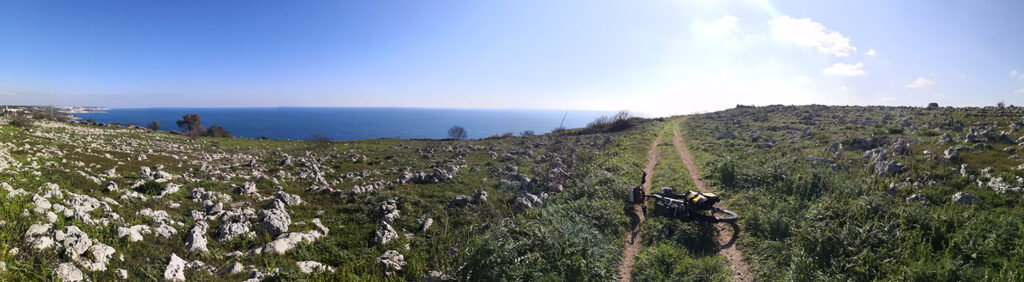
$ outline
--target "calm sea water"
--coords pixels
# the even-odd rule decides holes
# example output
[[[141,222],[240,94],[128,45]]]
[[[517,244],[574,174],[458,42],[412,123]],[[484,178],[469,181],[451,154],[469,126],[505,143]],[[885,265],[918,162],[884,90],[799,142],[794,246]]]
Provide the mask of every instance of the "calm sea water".
[[[117,122],[123,124],[130,122],[143,126],[154,120],[159,122],[165,130],[178,130],[176,123],[184,114],[197,113],[205,127],[215,125],[223,127],[237,137],[303,140],[315,135],[322,135],[337,140],[388,138],[447,138],[447,130],[455,125],[464,126],[470,138],[481,138],[508,132],[519,133],[525,130],[532,130],[539,134],[549,132],[558,127],[565,113],[564,127],[569,128],[583,127],[598,116],[611,114],[610,112],[592,111],[571,111],[549,110],[458,109],[384,108],[172,108],[112,109],[104,113],[92,113],[74,114],[84,120],[90,118],[102,123]]]

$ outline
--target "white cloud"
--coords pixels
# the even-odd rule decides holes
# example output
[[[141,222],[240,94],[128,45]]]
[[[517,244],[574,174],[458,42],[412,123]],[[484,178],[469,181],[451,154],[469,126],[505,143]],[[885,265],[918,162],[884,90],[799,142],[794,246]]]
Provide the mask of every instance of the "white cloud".
[[[13,91],[0,91],[0,96],[14,96],[19,95],[19,92]]]
[[[702,30],[706,33],[710,35],[717,36],[722,36],[731,33],[737,29],[737,24],[738,18],[730,15],[727,15],[709,24],[703,26]]]
[[[1024,80],[1024,72],[1021,72],[1015,69],[1013,70],[1011,70],[1010,75],[1011,77],[1015,77],[1021,80]]]
[[[1019,73],[1015,68],[1013,71],[1012,69],[1009,75],[1012,77],[1014,77],[1018,75]]]
[[[834,64],[834,65],[823,70],[823,74],[827,75],[842,76],[866,76],[867,72],[863,68],[863,63],[858,63],[854,65],[851,64],[839,63]]]
[[[905,85],[905,87],[910,88],[919,88],[917,89],[931,87],[935,82],[931,80],[921,77],[920,77],[915,80]]]
[[[772,27],[772,38],[780,41],[793,43],[799,46],[810,47],[816,47],[819,52],[840,57],[848,56],[850,52],[855,52],[857,48],[850,45],[849,38],[844,37],[838,32],[827,29],[824,25],[813,21],[809,18],[795,19],[784,15],[772,19],[769,23]]]
[[[1020,88],[1022,89],[1018,89],[1013,92],[1020,94],[1024,94],[1024,88]]]
[[[812,79],[806,76],[798,75],[796,76],[794,76],[793,79],[795,82],[802,83],[806,83],[812,81]]]
[[[866,55],[871,56],[875,56],[877,54],[875,50],[873,49],[869,49],[866,53]]]

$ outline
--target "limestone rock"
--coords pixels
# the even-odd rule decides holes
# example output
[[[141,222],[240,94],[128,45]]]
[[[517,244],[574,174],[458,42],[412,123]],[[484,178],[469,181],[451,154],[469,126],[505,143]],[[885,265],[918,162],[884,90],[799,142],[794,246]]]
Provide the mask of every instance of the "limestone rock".
[[[185,281],[184,273],[186,266],[186,262],[175,254],[172,255],[164,273],[164,279],[171,281]]]
[[[85,278],[83,273],[72,263],[69,262],[60,264],[54,271],[55,275],[62,281],[68,282],[77,281],[84,281]]]

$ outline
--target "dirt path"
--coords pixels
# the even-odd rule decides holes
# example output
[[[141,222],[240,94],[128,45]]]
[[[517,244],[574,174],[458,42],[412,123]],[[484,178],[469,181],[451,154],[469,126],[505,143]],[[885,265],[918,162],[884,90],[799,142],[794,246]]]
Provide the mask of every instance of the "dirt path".
[[[750,271],[748,266],[741,251],[735,248],[735,242],[739,228],[735,223],[731,224],[725,223],[717,223],[715,226],[719,233],[719,242],[722,244],[720,252],[726,257],[732,271],[732,281],[754,281],[754,276]],[[700,177],[697,169],[688,151],[685,143],[681,137],[678,129],[674,129],[673,136],[673,143],[677,151],[689,172],[690,176],[695,184],[701,192],[711,192],[704,183]]]
[[[630,216],[631,220],[631,227],[630,232],[625,235],[624,240],[626,248],[623,250],[622,259],[619,270],[620,281],[632,281],[631,274],[635,255],[637,254],[641,244],[640,223],[645,219],[640,206],[635,205],[633,212]],[[645,192],[649,191],[652,181],[655,166],[660,159],[660,155],[657,146],[660,142],[660,138],[656,138],[652,144],[648,156],[647,162],[644,169],[648,174],[643,188]]]

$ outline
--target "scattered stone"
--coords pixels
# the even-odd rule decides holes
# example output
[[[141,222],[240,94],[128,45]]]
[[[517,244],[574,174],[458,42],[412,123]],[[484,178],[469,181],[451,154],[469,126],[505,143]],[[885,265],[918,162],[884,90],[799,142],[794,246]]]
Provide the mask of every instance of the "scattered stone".
[[[65,255],[73,261],[77,261],[83,253],[89,250],[89,248],[92,244],[87,234],[82,231],[76,226],[67,226],[64,231],[57,230],[55,236],[55,240],[61,243],[61,248],[63,248]]]
[[[463,195],[459,195],[449,202],[448,207],[451,208],[459,208],[464,207],[468,205],[473,201],[473,197]]]
[[[236,262],[229,267],[228,266],[227,273],[230,274],[235,274],[243,272],[245,269],[244,264],[243,266],[240,262]]]
[[[124,280],[129,278],[127,270],[123,269],[118,269],[115,271],[118,278]]]
[[[326,266],[318,262],[314,261],[301,261],[296,263],[302,273],[309,274],[316,272],[333,272],[336,270],[330,266]]]
[[[83,273],[76,267],[75,267],[73,263],[68,262],[66,263],[61,263],[54,271],[55,275],[62,281],[69,282],[76,281],[84,281],[85,278]]]
[[[297,246],[302,242],[312,242],[325,235],[317,231],[308,231],[304,233],[296,233],[298,232],[287,233],[281,236],[277,239],[268,243],[262,248],[254,250],[254,253],[259,254],[265,253],[278,254],[283,254]]]
[[[52,229],[52,224],[46,224],[38,223],[30,226],[24,236],[26,240],[34,249],[39,250],[44,250],[52,247],[55,243],[51,233]]]
[[[177,229],[176,229],[172,226],[168,224],[163,224],[163,223],[155,229],[156,234],[161,237],[168,238],[169,238],[177,233]]]
[[[541,199],[535,195],[528,193],[526,193],[519,196],[514,200],[513,204],[513,211],[516,213],[521,213],[533,208],[538,207],[542,204]]]
[[[165,196],[170,195],[177,192],[180,188],[180,185],[172,183],[168,183],[165,187],[165,189],[161,192],[160,196],[162,197]]]
[[[175,254],[172,253],[172,255],[164,273],[164,279],[172,281],[186,281],[184,273],[186,266],[186,262]]]
[[[377,258],[377,262],[385,269],[385,274],[389,276],[394,274],[402,269],[402,268],[406,263],[402,254],[394,250],[389,250]]]
[[[205,221],[199,221],[191,230],[185,237],[185,247],[187,251],[194,252],[201,252],[203,253],[208,252],[207,244],[208,242],[205,235],[209,226]]]
[[[902,138],[898,138],[893,144],[891,148],[893,154],[896,155],[909,155],[911,152],[910,148],[910,144],[908,140]]]
[[[255,183],[251,182],[246,182],[241,186],[236,188],[236,190],[239,194],[248,195],[255,194],[259,191],[258,190],[256,186]]]
[[[296,206],[302,204],[303,202],[300,197],[300,196],[292,194],[289,194],[283,191],[279,191],[275,193],[275,197],[283,202],[289,206]]]
[[[967,193],[963,192],[956,192],[952,197],[953,202],[957,204],[966,205],[973,205],[976,199],[975,197]]]
[[[376,229],[375,234],[374,241],[379,244],[383,245],[398,237],[397,232],[385,221],[381,221]]]
[[[275,208],[261,211],[263,217],[262,226],[264,230],[273,236],[277,236],[288,231],[289,226],[291,223],[290,217],[287,211],[283,208]]]
[[[83,259],[78,262],[86,269],[90,271],[107,271],[107,265],[113,255],[116,251],[113,247],[103,244],[97,244],[90,247],[91,260]]]
[[[144,225],[136,225],[129,227],[118,227],[118,237],[122,238],[127,236],[131,242],[136,242],[141,241],[144,239],[143,235],[152,233],[151,227]]]
[[[477,189],[473,197],[475,202],[480,203],[486,202],[487,200],[488,193],[482,187]]]
[[[924,205],[928,205],[929,203],[922,194],[914,194],[907,198],[906,199],[907,202],[911,202],[918,203]]]
[[[430,228],[433,222],[433,220],[425,215],[423,215],[417,220],[420,224],[421,228],[421,232],[424,232]]]
[[[396,199],[390,199],[385,201],[380,205],[379,210],[381,214],[384,221],[389,223],[393,223],[395,219],[396,219],[400,216],[400,212],[398,208]]]
[[[439,282],[453,280],[450,276],[446,275],[439,271],[428,271],[426,275],[422,278],[421,282]]]

